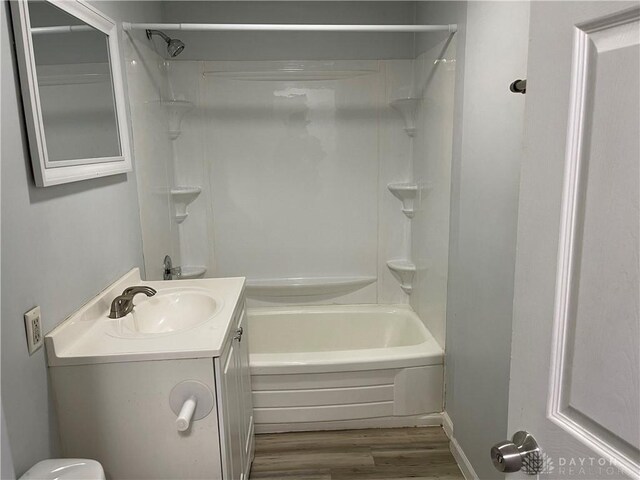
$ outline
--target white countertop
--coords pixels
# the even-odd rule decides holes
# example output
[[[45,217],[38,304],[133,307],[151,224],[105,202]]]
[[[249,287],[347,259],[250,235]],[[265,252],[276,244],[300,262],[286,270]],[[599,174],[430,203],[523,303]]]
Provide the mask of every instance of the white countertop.
[[[243,292],[245,281],[244,277],[162,281],[141,281],[139,269],[135,268],[95,297],[88,303],[44,337],[49,366],[60,366],[137,361],[215,357],[220,356],[224,341],[232,325],[232,320]],[[177,332],[126,337],[116,334],[123,319],[110,319],[108,316],[112,300],[126,288],[135,285],[146,285],[154,288],[161,294],[163,290],[193,288],[206,291],[217,299],[221,305],[217,314],[212,318],[189,329]],[[139,304],[148,299],[143,295],[136,295],[134,303]]]

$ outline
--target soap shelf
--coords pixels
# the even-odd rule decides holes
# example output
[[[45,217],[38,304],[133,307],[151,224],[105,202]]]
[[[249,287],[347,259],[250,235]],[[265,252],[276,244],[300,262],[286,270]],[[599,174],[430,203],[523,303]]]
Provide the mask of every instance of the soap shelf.
[[[194,108],[194,103],[184,100],[164,100],[160,102],[167,112],[169,121],[169,135],[172,141],[178,138],[182,132],[181,127],[182,121],[187,112],[188,112]]]
[[[403,205],[402,212],[410,219],[414,217],[415,211],[415,201],[417,197],[419,188],[417,184],[413,183],[390,183],[387,187],[392,194],[401,201]]]
[[[187,206],[194,201],[201,192],[201,187],[197,186],[179,186],[171,189],[170,191],[175,207],[175,216],[177,223],[181,223],[188,217]]]
[[[400,283],[401,288],[406,294],[410,295],[412,292],[412,283],[416,270],[416,266],[408,260],[391,260],[386,263],[388,267],[394,276]]]
[[[414,137],[416,132],[416,125],[415,127],[417,112],[421,99],[414,97],[405,97],[392,100],[389,105],[401,114],[405,125],[404,129],[408,136]]]
[[[200,278],[207,272],[207,268],[203,266],[182,266],[180,275],[179,279],[191,279]]]

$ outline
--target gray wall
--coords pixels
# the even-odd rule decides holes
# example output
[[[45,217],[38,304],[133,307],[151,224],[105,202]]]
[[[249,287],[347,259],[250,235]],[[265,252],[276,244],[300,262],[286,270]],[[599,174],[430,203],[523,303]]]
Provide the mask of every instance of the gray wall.
[[[507,423],[512,312],[518,198],[525,96],[509,93],[509,83],[517,78],[525,78],[528,47],[529,2],[469,2],[465,20],[461,20],[458,41],[456,119],[453,154],[449,272],[446,338],[446,393],[445,408],[452,420],[455,436],[480,478],[499,478],[489,459],[489,450],[493,443],[507,438]]]
[[[36,305],[41,305],[43,329],[48,332],[103,288],[133,267],[142,265],[142,248],[135,178],[133,174],[121,175],[45,188],[36,188],[33,181],[20,98],[16,64],[12,47],[8,3],[0,5],[2,106],[1,117],[1,261],[2,265],[1,320],[2,400],[15,473],[19,476],[37,461],[59,454],[58,437],[53,407],[50,401],[46,362],[43,348],[30,357],[27,351],[23,313]],[[117,2],[104,10],[115,19],[137,17],[144,21],[144,14],[155,7],[156,15],[150,21],[158,21],[160,8],[149,2]],[[8,450],[3,436],[2,454]],[[3,479],[6,473],[3,459]]]
[[[187,46],[177,60],[315,60],[413,58],[414,34],[375,33],[253,32],[168,32],[183,40]],[[412,24],[414,20],[415,2],[402,2],[376,1],[370,2],[336,1],[323,2],[313,1],[235,1],[229,2],[169,1],[164,3],[164,22],[183,23],[273,23]],[[158,46],[164,48],[162,40],[155,40]]]

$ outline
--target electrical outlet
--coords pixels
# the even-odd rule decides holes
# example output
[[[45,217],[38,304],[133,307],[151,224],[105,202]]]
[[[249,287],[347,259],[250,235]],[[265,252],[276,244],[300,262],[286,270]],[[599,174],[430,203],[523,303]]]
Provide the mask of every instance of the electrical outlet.
[[[43,343],[43,334],[41,326],[41,318],[40,307],[36,306],[24,314],[25,325],[27,337],[28,349],[30,355],[39,349]]]

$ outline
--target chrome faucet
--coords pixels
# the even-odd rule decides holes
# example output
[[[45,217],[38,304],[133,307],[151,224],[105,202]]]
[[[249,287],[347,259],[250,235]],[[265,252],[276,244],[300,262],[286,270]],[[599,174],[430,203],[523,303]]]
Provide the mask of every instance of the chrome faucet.
[[[134,310],[133,297],[141,292],[149,297],[153,296],[158,292],[154,289],[147,286],[133,286],[125,289],[122,294],[118,296],[112,301],[110,311],[109,318],[115,319],[123,317]]]

